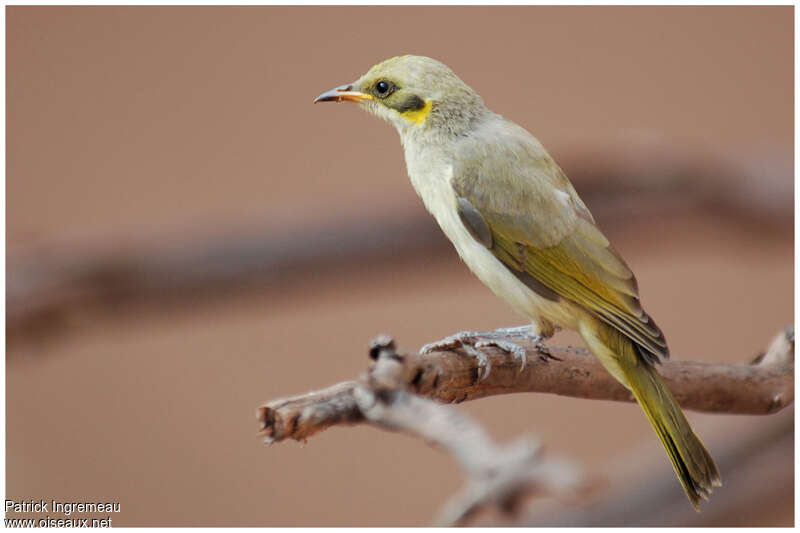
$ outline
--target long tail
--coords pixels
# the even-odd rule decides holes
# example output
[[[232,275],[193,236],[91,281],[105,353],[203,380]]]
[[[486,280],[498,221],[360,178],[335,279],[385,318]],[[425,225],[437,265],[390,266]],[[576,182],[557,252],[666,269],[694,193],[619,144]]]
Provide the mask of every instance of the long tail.
[[[719,472],[713,458],[693,431],[673,396],[653,366],[640,357],[633,342],[615,329],[598,320],[588,319],[580,324],[580,332],[591,350],[613,376],[631,390],[649,420],[666,451],[681,484],[694,508],[699,511],[700,498],[707,499],[714,486],[721,486]]]

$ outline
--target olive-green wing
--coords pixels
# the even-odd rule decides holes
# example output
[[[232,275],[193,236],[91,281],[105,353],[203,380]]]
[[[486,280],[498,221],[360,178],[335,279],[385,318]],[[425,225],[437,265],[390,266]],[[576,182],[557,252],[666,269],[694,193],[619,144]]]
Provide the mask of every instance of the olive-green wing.
[[[466,227],[520,279],[543,297],[557,295],[578,304],[634,341],[642,358],[651,363],[669,355],[662,332],[640,306],[636,280],[628,267],[595,224],[587,209],[562,171],[545,152],[519,151],[510,155],[501,151],[492,151],[476,164],[466,161],[458,168],[454,168],[453,185],[457,193],[459,213]]]

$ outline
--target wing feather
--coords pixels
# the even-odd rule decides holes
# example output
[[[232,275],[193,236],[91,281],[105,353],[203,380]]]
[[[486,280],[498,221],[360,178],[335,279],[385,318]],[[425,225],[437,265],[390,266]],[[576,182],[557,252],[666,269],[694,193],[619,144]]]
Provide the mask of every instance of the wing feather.
[[[497,139],[491,150],[482,149],[479,158],[463,160],[460,168],[454,169],[453,185],[461,203],[465,202],[483,218],[491,233],[491,238],[483,239],[495,256],[517,275],[526,274],[557,294],[579,305],[635,342],[642,358],[651,363],[669,356],[663,333],[641,307],[636,279],[629,268],[595,224],[591,215],[562,171],[536,140],[529,136],[531,143],[512,143]]]

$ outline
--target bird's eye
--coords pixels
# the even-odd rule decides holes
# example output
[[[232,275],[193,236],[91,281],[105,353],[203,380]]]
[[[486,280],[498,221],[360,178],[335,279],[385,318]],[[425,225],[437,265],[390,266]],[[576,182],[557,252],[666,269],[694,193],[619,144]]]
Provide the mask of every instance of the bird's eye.
[[[375,89],[378,95],[383,96],[387,95],[390,91],[392,87],[388,81],[382,80],[376,84]]]

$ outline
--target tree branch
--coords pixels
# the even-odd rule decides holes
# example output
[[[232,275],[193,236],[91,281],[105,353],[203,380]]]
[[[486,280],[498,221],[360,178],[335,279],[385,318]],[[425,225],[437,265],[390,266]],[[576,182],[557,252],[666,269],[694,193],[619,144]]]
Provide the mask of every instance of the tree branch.
[[[443,351],[422,355],[414,353],[395,356],[400,365],[398,373],[404,387],[414,393],[448,403],[456,403],[494,395],[525,392],[542,392],[581,398],[635,402],[630,392],[608,374],[597,359],[584,349],[555,347],[541,348],[530,344],[525,346],[528,352],[528,361],[524,368],[506,352],[494,349],[484,349],[491,362],[491,372],[485,380],[478,380],[479,368],[476,360],[457,351]],[[794,394],[793,358],[794,354],[793,329],[791,325],[771,343],[769,353],[750,364],[722,364],[669,360],[658,368],[682,408],[696,411],[743,414],[768,414],[777,412],[793,402]],[[363,422],[354,395],[360,382],[344,382],[319,391],[269,402],[259,409],[259,418],[269,439],[277,441],[288,438],[302,440],[334,424]],[[371,370],[374,380],[380,376],[381,368]]]
[[[385,429],[408,433],[446,451],[455,458],[467,478],[467,483],[443,508],[436,522],[441,525],[460,525],[487,505],[495,505],[507,511],[515,511],[522,496],[537,493],[556,495],[573,493],[582,487],[582,478],[577,468],[566,460],[543,456],[540,445],[528,439],[520,439],[508,446],[498,447],[483,429],[469,417],[453,408],[409,392],[405,387],[403,357],[396,355],[393,341],[386,336],[374,341],[371,354],[375,361],[360,381],[342,383],[320,392],[275,402],[258,410],[258,417],[262,424],[261,434],[268,444],[280,439],[282,435],[291,434],[292,438],[301,439],[335,423],[350,423],[365,422]]]
[[[319,391],[269,402],[258,409],[259,434],[268,444],[287,439],[303,440],[333,425],[367,423],[386,429],[412,434],[446,451],[456,459],[467,477],[467,483],[441,510],[437,523],[441,525],[463,524],[491,504],[507,512],[518,511],[523,498],[533,493],[561,497],[589,487],[576,467],[564,460],[541,457],[540,446],[524,438],[507,447],[497,447],[484,430],[467,416],[434,400],[456,402],[512,392],[547,392],[583,398],[634,401],[629,392],[615,381],[585,349],[527,346],[529,360],[523,369],[510,354],[495,349],[489,353],[492,369],[488,377],[480,381],[477,360],[454,351],[442,351],[422,356],[417,354],[400,355],[395,352],[394,341],[387,337],[380,337],[373,342],[369,355],[374,361],[358,381],[343,382]],[[794,330],[790,325],[773,340],[766,353],[747,366],[675,361],[664,363],[662,372],[675,396],[684,408],[714,412],[764,414],[775,412],[793,402],[793,380]]]

